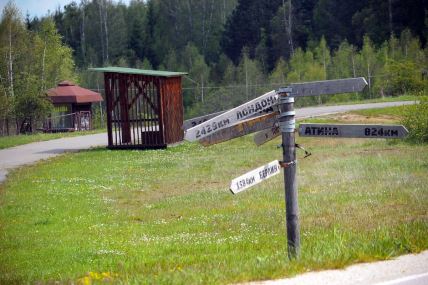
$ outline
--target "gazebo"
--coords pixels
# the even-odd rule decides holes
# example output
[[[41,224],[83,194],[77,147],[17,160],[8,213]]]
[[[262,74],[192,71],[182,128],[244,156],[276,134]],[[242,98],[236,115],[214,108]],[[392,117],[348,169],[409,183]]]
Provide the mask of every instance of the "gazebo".
[[[181,80],[182,76],[188,73],[181,72],[159,71],[117,67],[106,67],[102,68],[91,68],[90,70],[104,72],[104,82],[107,116],[108,145],[109,149],[154,149],[165,148],[169,145],[182,141],[184,134],[182,127],[183,123],[183,100]]]
[[[92,111],[91,107],[92,103],[104,101],[101,94],[78,86],[69,81],[61,81],[56,88],[49,89],[46,92],[54,107],[54,111],[45,124],[44,130],[48,132],[72,131],[77,130],[88,130],[92,129]]]

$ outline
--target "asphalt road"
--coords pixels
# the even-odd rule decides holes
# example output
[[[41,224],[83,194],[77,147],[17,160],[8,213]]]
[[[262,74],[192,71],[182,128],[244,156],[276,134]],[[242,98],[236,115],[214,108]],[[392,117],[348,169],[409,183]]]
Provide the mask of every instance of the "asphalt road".
[[[405,255],[392,260],[369,263],[358,264],[350,266],[342,270],[328,270],[317,272],[310,272],[291,278],[267,281],[246,283],[246,285],[304,285],[308,284],[331,285],[428,285],[428,250],[416,255]]]
[[[92,147],[107,146],[107,133],[101,133],[100,134],[88,135],[76,137],[58,139],[27,144],[6,149],[0,150],[0,182],[4,181],[9,170],[25,165],[34,163],[40,160],[49,158],[65,152],[70,152],[88,149]],[[400,102],[394,102],[376,103],[334,106],[325,106],[296,109],[296,118],[299,119],[319,116],[336,113],[346,112],[356,110],[379,108],[389,107],[394,106],[414,104],[414,101],[402,101]]]

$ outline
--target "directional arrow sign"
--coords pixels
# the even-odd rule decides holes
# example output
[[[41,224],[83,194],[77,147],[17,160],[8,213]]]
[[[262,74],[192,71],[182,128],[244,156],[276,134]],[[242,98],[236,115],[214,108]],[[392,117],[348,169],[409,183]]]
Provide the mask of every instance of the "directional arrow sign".
[[[202,116],[197,117],[187,120],[183,122],[183,130],[186,130],[190,128],[194,127],[207,121],[208,120],[224,113],[226,111],[222,111],[210,114],[209,114]]]
[[[185,139],[189,141],[194,141],[199,140],[216,132],[220,130],[231,126],[254,115],[255,114],[269,108],[275,104],[277,100],[277,96],[275,91],[271,91],[259,97],[226,112],[207,121],[201,124],[196,126],[189,129],[185,132]]]
[[[200,140],[200,143],[205,146],[207,146],[223,142],[255,132],[269,128],[270,128],[274,125],[276,121],[276,116],[280,113],[274,112],[269,114],[260,116],[246,120],[230,127],[221,130],[211,135]]]
[[[317,96],[322,95],[343,93],[356,92],[360,92],[368,85],[364,77],[360,77],[358,78],[353,78],[333,80],[317,81],[302,83],[292,83],[289,87],[285,88],[280,88],[277,93],[286,93],[288,88],[291,87],[291,92],[290,96],[294,97],[307,96]]]
[[[254,143],[258,146],[259,146],[275,138],[281,134],[280,130],[278,126],[274,126],[274,127],[258,132],[254,137]]]
[[[407,129],[401,125],[362,125],[348,124],[350,125],[342,124],[300,124],[299,131],[299,136],[318,137],[332,137],[355,138],[385,138],[389,139],[394,138],[401,138],[405,137],[408,133]]]
[[[280,173],[281,168],[278,159],[251,171],[243,175],[232,180],[230,187],[231,192],[234,194],[238,193],[251,187],[267,179]]]
[[[221,111],[219,112],[218,112],[201,116],[186,120],[183,123],[182,129],[185,130],[189,129],[209,120],[210,119],[220,115],[226,112],[227,111]],[[264,110],[263,111],[252,115],[250,118],[256,117],[262,114],[268,114],[274,111],[274,110],[273,106]]]

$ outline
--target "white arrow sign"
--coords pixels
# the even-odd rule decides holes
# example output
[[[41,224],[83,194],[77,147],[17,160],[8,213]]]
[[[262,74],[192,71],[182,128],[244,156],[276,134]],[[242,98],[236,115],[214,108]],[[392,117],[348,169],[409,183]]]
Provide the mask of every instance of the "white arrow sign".
[[[331,80],[317,81],[301,83],[294,83],[290,84],[291,90],[290,96],[294,97],[307,96],[315,96],[333,94],[355,92],[359,92],[363,90],[368,84],[364,77],[357,78],[351,78]],[[284,93],[288,92],[289,88],[280,88],[278,93]]]
[[[243,175],[232,180],[230,187],[231,193],[235,194],[247,189],[263,181],[280,173],[281,166],[278,160],[275,160],[265,165],[251,171]]]
[[[384,138],[388,139],[399,138],[403,138],[407,136],[408,130],[404,126],[400,125],[373,125],[341,124],[309,124],[305,123],[300,125],[299,130],[299,136],[318,137],[332,137],[355,138]]]
[[[222,129],[232,126],[238,122],[246,119],[257,113],[269,108],[275,104],[276,104],[278,96],[275,91],[270,91],[270,92],[230,110],[203,123],[187,130],[186,130],[184,138],[189,141],[194,141],[199,140],[216,132]]]

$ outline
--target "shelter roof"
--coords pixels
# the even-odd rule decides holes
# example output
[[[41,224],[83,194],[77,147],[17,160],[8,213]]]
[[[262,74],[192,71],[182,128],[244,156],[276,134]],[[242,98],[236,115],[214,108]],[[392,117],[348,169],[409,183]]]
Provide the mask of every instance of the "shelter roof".
[[[53,103],[90,103],[103,101],[101,94],[81,87],[69,81],[61,81],[56,88],[53,88],[46,91],[47,94]]]
[[[157,70],[148,70],[131,68],[117,67],[104,67],[102,68],[89,68],[89,70],[108,73],[108,72],[113,73],[134,74],[153,76],[162,77],[174,77],[186,75],[189,73],[183,72],[159,71]]]

